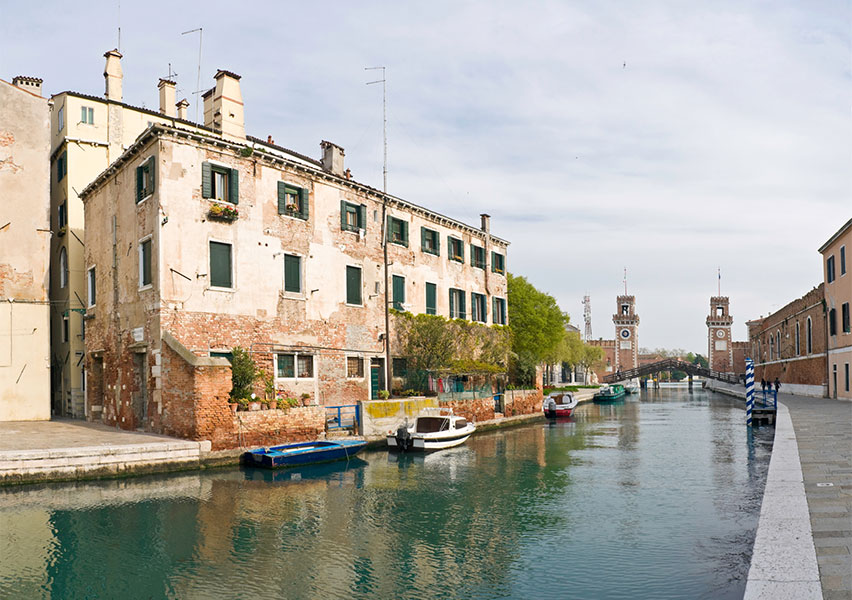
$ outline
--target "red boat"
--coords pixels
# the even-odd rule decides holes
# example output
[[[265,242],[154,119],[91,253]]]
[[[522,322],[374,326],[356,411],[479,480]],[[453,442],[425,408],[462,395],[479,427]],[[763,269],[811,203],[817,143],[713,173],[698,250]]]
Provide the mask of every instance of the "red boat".
[[[570,417],[574,409],[577,405],[579,401],[575,399],[570,392],[553,392],[543,400],[543,411],[545,416],[549,418]]]

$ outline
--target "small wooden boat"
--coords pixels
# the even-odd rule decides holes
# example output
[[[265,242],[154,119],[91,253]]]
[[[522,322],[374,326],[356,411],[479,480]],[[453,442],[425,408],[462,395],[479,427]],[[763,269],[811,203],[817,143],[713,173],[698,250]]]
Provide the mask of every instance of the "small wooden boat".
[[[599,391],[595,394],[594,399],[595,402],[614,402],[623,399],[625,392],[624,387],[620,384],[614,384],[601,387]]]
[[[245,463],[249,466],[272,468],[288,467],[350,459],[363,449],[367,442],[362,440],[340,440],[338,441],[318,441],[289,444],[253,450],[247,453]]]
[[[639,383],[637,379],[633,379],[628,382],[625,386],[625,394],[637,394],[640,392],[640,388]]]
[[[405,452],[410,450],[423,451],[431,451],[454,447],[464,443],[476,429],[475,425],[463,417],[453,415],[452,410],[440,409],[425,409],[422,414],[416,417],[413,425],[409,426],[407,419],[396,431],[390,431],[387,436],[388,448]]]
[[[544,399],[542,408],[545,416],[549,418],[570,417],[579,400],[575,399],[570,392],[554,392]]]

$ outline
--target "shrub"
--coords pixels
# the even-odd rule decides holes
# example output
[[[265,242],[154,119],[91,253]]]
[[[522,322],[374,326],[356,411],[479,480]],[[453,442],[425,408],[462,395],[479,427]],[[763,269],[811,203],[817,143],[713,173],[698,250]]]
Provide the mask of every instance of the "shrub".
[[[378,394],[379,399],[386,400],[390,397],[390,394],[388,390],[379,390],[377,396]]]
[[[237,400],[249,398],[253,392],[253,386],[258,374],[257,368],[249,352],[238,346],[233,348],[232,353],[232,389],[230,393],[231,398]]]

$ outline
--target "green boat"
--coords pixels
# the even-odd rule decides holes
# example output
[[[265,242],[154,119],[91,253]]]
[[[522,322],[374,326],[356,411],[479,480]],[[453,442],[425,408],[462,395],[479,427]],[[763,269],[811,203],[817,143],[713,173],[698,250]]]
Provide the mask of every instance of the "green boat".
[[[604,386],[594,395],[594,401],[599,403],[606,402],[613,402],[624,399],[625,394],[625,390],[622,384],[613,384],[611,385]]]

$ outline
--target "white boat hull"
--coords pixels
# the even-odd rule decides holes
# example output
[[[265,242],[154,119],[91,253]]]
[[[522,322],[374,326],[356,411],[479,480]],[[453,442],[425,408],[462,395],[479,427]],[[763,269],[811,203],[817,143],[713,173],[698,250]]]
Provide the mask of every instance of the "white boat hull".
[[[465,428],[460,430],[447,431],[423,434],[409,430],[411,437],[411,443],[410,450],[425,451],[441,450],[458,446],[466,442],[469,437],[476,429],[474,425],[470,424]],[[390,434],[386,437],[389,448],[398,448],[396,434]]]

